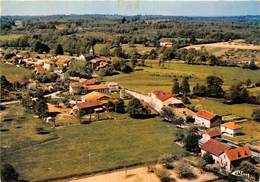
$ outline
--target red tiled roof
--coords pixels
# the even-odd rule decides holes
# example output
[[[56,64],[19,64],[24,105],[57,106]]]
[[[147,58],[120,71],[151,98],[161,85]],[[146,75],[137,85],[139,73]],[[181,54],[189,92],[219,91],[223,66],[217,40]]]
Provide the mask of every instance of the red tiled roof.
[[[215,129],[213,130],[207,132],[207,133],[211,138],[214,137],[221,136],[221,132],[219,130]]]
[[[223,126],[230,129],[239,129],[243,127],[233,122],[227,122],[229,123],[225,123],[221,125]]]
[[[173,94],[169,92],[158,91],[154,91],[152,92],[159,100],[163,101],[167,101],[166,100],[172,97],[174,97],[174,95]]]
[[[92,90],[106,89],[108,89],[108,86],[105,84],[102,84],[98,85],[90,85],[85,87],[86,89],[91,91]]]
[[[85,80],[81,82],[82,84],[87,85],[91,85],[101,82],[100,80],[94,79],[88,79],[90,80]]]
[[[97,57],[99,58],[95,58],[91,60],[92,63],[103,62],[111,62],[111,58],[107,57]]]
[[[214,155],[217,156],[221,155],[223,153],[227,150],[231,148],[231,147],[216,140],[212,139],[209,140],[203,144],[201,145],[201,149]]]
[[[80,109],[85,109],[98,106],[102,106],[103,104],[97,100],[88,100],[87,102],[77,103],[76,106]]]
[[[225,152],[225,153],[231,162],[232,161],[233,161],[245,158],[251,157],[252,154],[251,153],[250,149],[247,147],[237,147],[239,148],[230,149],[226,151]]]
[[[213,113],[208,111],[202,110],[198,112],[197,111],[197,116],[208,120],[210,121],[211,120],[217,115]]]

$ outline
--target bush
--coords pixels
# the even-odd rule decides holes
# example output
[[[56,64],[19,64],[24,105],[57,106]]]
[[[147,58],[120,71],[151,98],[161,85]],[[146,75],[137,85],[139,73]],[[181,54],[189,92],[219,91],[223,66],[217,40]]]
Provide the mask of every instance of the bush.
[[[214,164],[215,161],[214,160],[212,156],[213,155],[211,155],[208,153],[206,153],[203,157],[204,160],[209,164]]]
[[[192,171],[189,165],[184,162],[180,163],[175,167],[175,168],[178,174],[181,178],[194,178],[195,176],[195,175]]]

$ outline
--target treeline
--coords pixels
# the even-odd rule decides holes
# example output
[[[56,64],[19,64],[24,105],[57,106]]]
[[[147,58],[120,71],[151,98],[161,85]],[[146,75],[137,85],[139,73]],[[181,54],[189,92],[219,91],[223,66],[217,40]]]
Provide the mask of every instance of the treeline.
[[[33,47],[36,41],[41,41],[46,44],[52,49],[58,44],[64,45],[64,50],[74,53],[87,50],[90,42],[109,43],[115,39],[119,40],[120,43],[138,44],[142,44],[146,46],[159,46],[159,40],[164,37],[181,38],[177,41],[180,46],[198,42],[201,43],[222,41],[226,41],[240,38],[245,39],[249,42],[260,43],[259,27],[259,23],[250,21],[246,21],[246,18],[241,21],[233,17],[229,20],[228,18],[209,18],[206,22],[204,18],[186,17],[168,17],[168,19],[158,16],[131,16],[127,17],[119,16],[93,15],[84,15],[80,16],[59,16],[37,17],[1,17],[1,33],[6,34],[19,33],[27,35],[16,40],[6,41],[0,41],[0,46],[13,47]]]

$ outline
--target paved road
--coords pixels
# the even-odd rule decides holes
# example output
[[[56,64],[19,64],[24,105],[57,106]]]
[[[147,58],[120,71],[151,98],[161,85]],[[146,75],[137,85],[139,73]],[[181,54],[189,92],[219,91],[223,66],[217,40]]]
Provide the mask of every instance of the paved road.
[[[15,101],[1,102],[0,105],[6,105],[20,103],[22,101],[18,100],[15,100]]]

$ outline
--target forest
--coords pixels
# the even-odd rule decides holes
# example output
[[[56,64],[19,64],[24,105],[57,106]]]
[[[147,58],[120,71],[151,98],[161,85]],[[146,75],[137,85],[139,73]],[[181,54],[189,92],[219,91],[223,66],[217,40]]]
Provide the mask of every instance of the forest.
[[[42,42],[52,49],[58,44],[63,45],[64,51],[73,54],[87,53],[92,45],[98,43],[110,43],[111,45],[126,44],[142,44],[147,47],[158,47],[160,38],[175,38],[177,43],[176,46],[179,48],[191,44],[210,43],[214,42],[227,41],[237,39],[244,39],[249,43],[260,44],[260,16],[217,17],[185,17],[163,16],[130,16],[108,15],[55,15],[51,16],[1,16],[1,34],[6,35],[18,34],[20,38],[12,40],[0,40],[0,46],[3,47],[33,48],[38,41]]]

